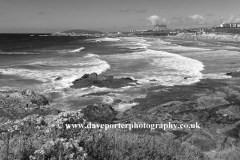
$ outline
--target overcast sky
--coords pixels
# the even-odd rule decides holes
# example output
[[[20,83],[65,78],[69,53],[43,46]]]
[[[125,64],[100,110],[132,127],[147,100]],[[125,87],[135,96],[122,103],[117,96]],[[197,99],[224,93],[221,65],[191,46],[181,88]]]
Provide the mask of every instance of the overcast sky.
[[[202,26],[209,26],[218,25],[223,22],[240,22],[240,0],[0,0],[0,33],[13,32],[50,32],[61,31],[74,28],[104,31],[126,31],[136,29],[149,29],[155,24],[166,24],[170,28],[186,28]]]

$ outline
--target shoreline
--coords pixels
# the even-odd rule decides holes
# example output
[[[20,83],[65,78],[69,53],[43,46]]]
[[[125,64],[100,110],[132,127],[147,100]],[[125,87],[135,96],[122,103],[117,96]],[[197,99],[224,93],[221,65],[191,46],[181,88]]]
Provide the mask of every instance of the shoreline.
[[[55,157],[71,156],[79,158],[86,158],[93,159],[97,157],[106,158],[109,149],[114,153],[117,151],[125,154],[126,146],[130,148],[128,154],[137,153],[136,149],[140,144],[139,154],[143,152],[142,147],[146,153],[154,152],[160,158],[175,159],[181,154],[184,159],[191,157],[194,159],[207,159],[215,154],[225,152],[230,153],[234,153],[239,150],[229,149],[229,147],[237,147],[240,143],[240,138],[239,134],[240,130],[240,84],[239,77],[226,79],[202,79],[198,82],[188,85],[163,86],[159,85],[148,88],[146,97],[132,99],[138,104],[123,112],[118,111],[108,104],[89,104],[85,107],[77,111],[64,111],[60,109],[58,103],[53,103],[43,95],[30,90],[16,91],[0,91],[0,98],[1,112],[0,116],[1,122],[0,136],[9,136],[9,142],[10,150],[22,152],[20,145],[30,144],[24,150],[25,156],[32,157],[31,160],[35,160],[40,157]],[[115,78],[110,75],[92,73],[83,75],[81,78],[74,80],[72,88],[80,88],[92,86],[115,88],[120,88],[129,84],[138,85],[137,81],[130,78]],[[149,129],[136,129],[130,130],[126,129],[113,129],[105,130],[102,128],[80,128],[80,125],[86,126],[89,123],[98,124],[131,124],[135,123],[140,124],[168,124],[170,123],[178,125],[183,124],[192,124],[196,123],[200,124],[200,128],[193,129],[187,128],[173,130],[169,129],[164,130],[160,129],[153,130]],[[74,126],[69,129],[66,128],[66,123]],[[109,92],[99,92],[95,94],[100,94],[104,95]],[[232,76],[240,76],[238,73],[232,73]],[[60,80],[65,77],[57,77],[56,81]],[[220,156],[229,156],[224,153]],[[1,149],[0,153],[5,153]]]
[[[237,35],[225,34],[216,34],[212,33],[206,34],[198,35],[191,33],[179,33],[178,35],[174,36],[170,36],[166,37],[166,39],[181,40],[191,41],[195,43],[198,47],[199,47],[203,46],[199,42],[202,42],[206,44],[207,45],[228,45],[238,47],[240,42],[240,35],[236,34]],[[197,44],[199,43],[199,45]]]

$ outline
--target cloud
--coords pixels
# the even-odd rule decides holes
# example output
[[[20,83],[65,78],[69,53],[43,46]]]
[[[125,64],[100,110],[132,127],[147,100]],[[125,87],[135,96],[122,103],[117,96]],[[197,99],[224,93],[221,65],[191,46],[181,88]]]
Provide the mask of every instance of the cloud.
[[[212,13],[211,16],[207,15],[207,18],[205,18],[202,16],[198,14],[194,14],[196,15],[190,15],[185,17],[181,16],[176,16],[172,17],[172,21],[169,23],[172,25],[181,25],[196,26],[205,25],[212,26],[217,25],[217,26],[224,22],[226,23],[230,23],[230,21],[235,22],[240,21],[240,16],[236,16],[235,18],[232,14],[231,17],[228,19],[224,19],[224,17],[215,18],[211,17],[214,15]]]
[[[141,18],[138,20],[145,22],[151,23],[151,25],[166,24],[172,26],[211,26],[217,25],[217,26],[224,22],[227,23],[240,23],[240,15],[237,16],[231,15],[229,19],[226,19],[222,17],[215,18],[211,17],[215,15],[211,13],[210,13],[205,17],[199,14],[194,14],[186,16],[176,16],[172,17],[170,21],[162,17],[157,15],[153,15],[146,18]]]
[[[160,16],[155,15],[151,15],[153,16],[147,17],[147,19],[151,24],[151,25],[166,24],[167,23],[166,19]]]
[[[224,21],[226,23],[239,23],[240,21],[240,15],[236,16],[235,16],[232,14],[229,19]]]
[[[224,22],[224,18],[222,17],[215,19],[211,19],[207,21],[208,24],[213,25],[218,25]]]
[[[144,9],[136,9],[138,10],[134,9],[122,9],[118,10],[111,10],[112,12],[116,12],[125,13],[130,12],[143,13],[148,12]]]
[[[178,16],[172,17],[172,20],[174,20],[170,23],[174,24],[191,25],[203,25],[207,24],[207,20],[202,16],[198,14],[194,14],[196,15],[190,15],[186,17]]]
[[[240,15],[236,17],[235,18],[235,23],[240,23]]]
[[[206,24],[206,20],[203,16],[196,14],[194,15],[189,15],[187,19],[188,21],[189,22],[195,24]]]

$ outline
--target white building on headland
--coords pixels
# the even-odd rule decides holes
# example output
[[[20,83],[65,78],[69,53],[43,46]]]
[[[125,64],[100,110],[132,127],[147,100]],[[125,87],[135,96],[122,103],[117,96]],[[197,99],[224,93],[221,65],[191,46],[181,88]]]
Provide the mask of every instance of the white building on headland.
[[[164,25],[155,25],[154,27],[154,31],[160,31],[167,30],[167,26],[163,24]]]
[[[240,23],[224,23],[220,24],[220,27],[223,28],[240,28]]]

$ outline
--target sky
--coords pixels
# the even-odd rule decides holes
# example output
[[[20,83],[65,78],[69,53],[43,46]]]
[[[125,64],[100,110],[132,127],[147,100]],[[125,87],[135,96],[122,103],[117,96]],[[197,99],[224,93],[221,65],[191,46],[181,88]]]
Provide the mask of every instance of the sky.
[[[107,32],[112,31],[126,31],[140,29],[152,29],[154,24],[166,24],[170,28],[186,28],[219,26],[222,22],[240,22],[240,0],[0,0],[0,33],[47,33],[67,30],[76,28],[79,29],[95,30]]]

